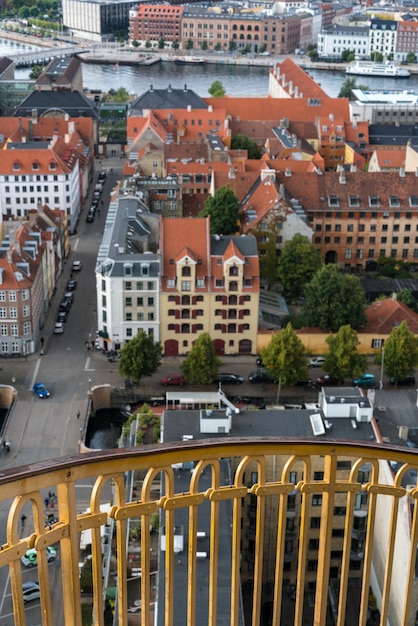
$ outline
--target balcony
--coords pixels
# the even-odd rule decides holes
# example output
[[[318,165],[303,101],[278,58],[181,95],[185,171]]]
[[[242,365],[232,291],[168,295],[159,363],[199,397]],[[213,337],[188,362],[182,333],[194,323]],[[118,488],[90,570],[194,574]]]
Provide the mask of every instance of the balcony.
[[[140,615],[141,626],[161,626],[229,623],[233,626],[264,623],[325,626],[329,624],[365,626],[371,610],[380,612],[380,624],[413,625],[418,607],[418,588],[415,580],[418,534],[417,509],[418,487],[401,487],[405,471],[418,465],[416,450],[364,443],[225,437],[75,455],[3,471],[0,476],[2,545],[0,551],[0,573],[5,594],[0,616],[2,623],[28,624],[79,626],[86,623],[127,625],[133,614]],[[352,562],[351,547],[356,495],[367,492],[369,500],[363,562]],[[287,499],[292,492],[298,498],[294,559],[289,563],[286,545]],[[333,558],[334,503],[344,495],[346,511],[344,539],[338,538],[339,559]],[[39,582],[40,600],[23,603],[22,584],[29,579]],[[30,548],[36,548],[37,567],[25,568],[20,559]],[[88,592],[78,570],[81,562],[92,566]],[[370,481],[361,485],[357,480],[358,472],[367,464],[370,468]],[[247,528],[249,501],[255,502],[255,524]],[[311,508],[312,494],[322,494],[322,505]],[[313,535],[318,538],[317,554],[308,547]],[[395,476],[390,468],[389,460],[401,465]],[[52,546],[59,557],[48,563]],[[310,478],[318,471],[324,472],[321,481]],[[337,468],[340,461],[350,468],[343,472]],[[311,513],[321,522],[310,523]],[[249,476],[258,476],[248,488]],[[157,531],[164,528],[164,542]],[[291,482],[296,473],[300,480]]]

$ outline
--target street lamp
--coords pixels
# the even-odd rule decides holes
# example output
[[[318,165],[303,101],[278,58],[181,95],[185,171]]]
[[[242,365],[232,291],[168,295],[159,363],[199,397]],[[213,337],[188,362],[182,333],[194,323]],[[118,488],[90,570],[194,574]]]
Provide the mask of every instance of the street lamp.
[[[88,380],[89,386],[89,390],[91,390],[92,381],[90,377]]]

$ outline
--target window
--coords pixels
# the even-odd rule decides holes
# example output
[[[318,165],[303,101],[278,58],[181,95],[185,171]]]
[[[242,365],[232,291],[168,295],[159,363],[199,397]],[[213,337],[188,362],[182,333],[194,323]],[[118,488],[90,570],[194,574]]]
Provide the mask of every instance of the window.
[[[10,317],[13,318],[17,318],[17,308],[15,307],[10,307]]]
[[[191,281],[181,281],[181,290],[184,291],[191,291]]]
[[[319,529],[320,527],[321,518],[319,517],[311,517],[310,526],[312,528],[314,528]]]
[[[126,337],[132,337],[133,335],[133,333],[132,328],[126,328]]]
[[[126,312],[125,317],[125,321],[132,321],[132,312]]]
[[[352,207],[359,207],[360,203],[359,197],[357,196],[350,196],[349,199],[349,206]]]
[[[322,504],[322,494],[314,494],[312,497],[312,506],[321,506]]]
[[[328,199],[328,205],[331,207],[339,207],[339,200],[338,196],[329,196]]]
[[[30,313],[30,307],[27,305],[23,307],[23,315],[24,317],[28,317]]]
[[[15,291],[9,291],[9,301],[12,302],[16,302],[17,300],[17,296]]]
[[[351,461],[337,461],[337,470],[350,470],[351,468]]]
[[[369,205],[371,208],[374,207],[379,207],[380,205],[380,201],[378,196],[369,196]]]
[[[143,298],[141,297],[137,297],[137,306],[143,306]]]
[[[18,336],[18,325],[16,324],[11,324],[11,335],[14,336]]]
[[[398,197],[396,196],[390,196],[389,199],[389,205],[391,208],[398,207],[400,206],[400,202]],[[396,215],[395,216],[396,218]]]
[[[128,307],[132,306],[132,297],[126,297],[125,300],[125,306],[130,306]]]
[[[148,306],[154,306],[154,299],[153,297],[149,297],[148,300]]]
[[[132,282],[130,281],[125,281],[124,284],[124,290],[128,291],[132,290]]]
[[[8,334],[8,328],[6,324],[1,324],[0,327],[0,335],[3,336],[7,336]]]

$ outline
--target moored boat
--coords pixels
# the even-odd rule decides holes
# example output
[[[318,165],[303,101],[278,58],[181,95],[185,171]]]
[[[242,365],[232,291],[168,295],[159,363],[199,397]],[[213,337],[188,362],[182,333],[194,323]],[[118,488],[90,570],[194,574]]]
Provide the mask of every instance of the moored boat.
[[[391,61],[380,63],[369,61],[361,61],[357,60],[350,63],[346,69],[346,74],[350,75],[369,76],[378,76],[392,78],[406,78],[410,76],[410,72],[406,68],[402,67]]]

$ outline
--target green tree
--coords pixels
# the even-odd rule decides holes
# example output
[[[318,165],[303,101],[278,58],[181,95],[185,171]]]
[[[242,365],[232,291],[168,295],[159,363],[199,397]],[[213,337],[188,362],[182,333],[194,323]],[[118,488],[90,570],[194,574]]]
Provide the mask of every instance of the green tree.
[[[137,40],[133,40],[132,42],[132,46],[136,48],[139,47],[139,42]]]
[[[360,343],[357,332],[348,325],[344,325],[339,328],[338,332],[334,335],[330,335],[326,340],[329,347],[329,352],[325,357],[325,361],[322,368],[332,376],[340,380],[343,380],[348,377],[355,378],[361,375],[367,367],[367,360],[365,356],[358,353],[357,349]]]
[[[176,38],[172,43],[172,49],[177,50],[179,49],[180,45],[179,41]]]
[[[214,50],[216,51],[220,51],[222,48],[222,46],[220,42],[217,42],[215,46],[214,45]]]
[[[120,354],[119,367],[119,371],[121,375],[140,381],[144,377],[152,376],[157,370],[160,364],[161,358],[161,343],[155,342],[152,335],[148,335],[144,330],[140,329],[135,337],[134,337],[127,343],[123,347]]]
[[[164,49],[165,47],[165,38],[162,36],[161,36],[158,41],[158,48],[160,49]]]
[[[228,48],[230,52],[234,52],[237,48],[237,42],[236,44],[235,40],[230,40],[229,43]]]
[[[348,58],[354,55],[354,52],[349,49],[344,49],[341,53],[341,57],[342,61],[346,62],[353,59],[350,59]]]
[[[195,384],[208,384],[214,381],[217,375],[218,369],[222,362],[216,355],[213,341],[208,333],[202,333],[196,340],[193,346],[181,365],[181,370],[188,383]]]
[[[265,51],[266,53],[267,47],[265,43],[264,43],[260,45],[258,52],[261,54],[263,54]]]
[[[125,88],[123,87],[119,87],[121,88],[118,88],[114,96],[114,101],[117,102],[121,103],[126,102],[129,100],[129,94]]]
[[[415,53],[411,51],[407,54],[406,59],[407,63],[415,63],[416,61],[416,57]]]
[[[39,65],[34,65],[31,69],[29,76],[30,79],[35,80],[41,75],[43,71],[43,67]]]
[[[399,379],[409,375],[412,370],[418,365],[418,339],[413,332],[409,330],[405,320],[399,326],[393,329],[384,346],[376,355],[376,362],[380,364],[384,357],[384,372],[391,378]]]
[[[321,268],[322,262],[320,254],[306,236],[297,233],[292,239],[286,242],[283,248],[278,267],[278,277],[282,284],[285,291],[296,297],[301,295],[304,292],[305,288],[312,279],[317,271]]]
[[[205,202],[204,209],[199,213],[199,217],[206,217],[210,216],[210,230],[212,234],[221,234],[228,235],[236,233],[238,229],[239,209],[239,202],[232,188],[228,186],[223,186],[216,190],[214,196],[209,196]]]
[[[366,305],[366,299],[359,280],[356,276],[340,273],[335,265],[331,264],[323,267],[317,272],[305,290],[305,302],[303,306],[303,317],[307,326],[319,327],[323,330],[335,332],[343,325],[349,324],[354,328],[358,328],[366,323],[365,309]]]
[[[407,306],[412,310],[416,312],[417,310],[417,302],[413,294],[413,291],[410,289],[405,288],[400,290],[397,294],[397,299],[401,302]]]
[[[303,344],[289,323],[286,327],[279,332],[273,335],[269,344],[262,350],[261,354],[264,366],[276,381],[280,381],[282,386],[293,386],[298,380],[306,378],[307,372],[307,364],[306,351]]]
[[[247,54],[251,52],[251,46],[249,44],[245,44],[247,45],[243,48],[242,53],[243,54]]]
[[[261,153],[256,142],[252,139],[242,134],[237,134],[232,137],[231,145],[231,149],[236,150],[240,149],[248,151],[248,159],[261,159]]]
[[[200,47],[201,47],[202,50],[205,51],[208,49],[208,43],[206,39],[203,39],[203,40]]]
[[[152,47],[152,44],[150,40],[146,40],[145,44],[145,48],[148,49]]]
[[[194,46],[193,39],[189,38],[186,42],[186,44],[185,46],[187,50],[189,50],[193,49]]]
[[[358,85],[354,77],[347,77],[343,83],[340,89],[338,96],[340,98],[350,98],[352,90],[357,89],[364,91],[368,89],[368,85]]]
[[[222,97],[225,95],[225,91],[221,81],[217,80],[212,83],[212,84],[208,90],[209,94],[213,96],[214,97]]]

